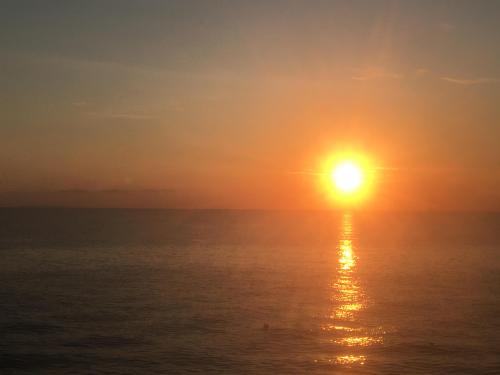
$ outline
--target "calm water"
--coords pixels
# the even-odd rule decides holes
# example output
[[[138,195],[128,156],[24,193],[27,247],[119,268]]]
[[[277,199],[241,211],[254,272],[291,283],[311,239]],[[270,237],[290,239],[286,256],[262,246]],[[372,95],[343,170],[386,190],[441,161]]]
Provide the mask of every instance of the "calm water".
[[[490,214],[377,214],[309,212],[189,211],[0,209],[0,374],[42,374],[154,374],[210,373],[217,374],[500,374],[500,215]]]

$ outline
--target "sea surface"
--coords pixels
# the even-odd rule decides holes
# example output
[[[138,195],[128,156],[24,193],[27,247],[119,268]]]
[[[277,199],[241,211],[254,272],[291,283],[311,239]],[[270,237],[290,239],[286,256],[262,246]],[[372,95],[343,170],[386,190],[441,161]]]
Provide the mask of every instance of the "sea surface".
[[[0,374],[427,374],[500,374],[500,214],[392,213],[276,211],[69,209],[4,209],[0,209]]]

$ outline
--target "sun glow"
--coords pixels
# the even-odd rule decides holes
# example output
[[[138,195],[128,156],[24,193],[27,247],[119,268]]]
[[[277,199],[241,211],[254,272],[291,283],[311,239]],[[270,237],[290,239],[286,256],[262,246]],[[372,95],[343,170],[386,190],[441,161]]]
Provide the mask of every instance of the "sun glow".
[[[373,159],[363,152],[351,151],[340,151],[324,155],[318,157],[318,166],[317,181],[319,190],[326,200],[330,202],[333,206],[348,208],[352,208],[364,206],[371,199],[375,192],[377,176],[377,170]]]

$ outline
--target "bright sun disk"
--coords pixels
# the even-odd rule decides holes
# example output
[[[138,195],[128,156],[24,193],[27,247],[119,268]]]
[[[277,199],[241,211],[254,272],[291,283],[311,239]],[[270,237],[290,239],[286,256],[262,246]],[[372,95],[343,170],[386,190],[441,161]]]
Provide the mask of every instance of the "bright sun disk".
[[[358,190],[361,186],[363,182],[363,173],[361,169],[358,165],[353,162],[349,161],[344,161],[335,166],[332,172],[332,179],[337,189],[345,193],[353,193]]]

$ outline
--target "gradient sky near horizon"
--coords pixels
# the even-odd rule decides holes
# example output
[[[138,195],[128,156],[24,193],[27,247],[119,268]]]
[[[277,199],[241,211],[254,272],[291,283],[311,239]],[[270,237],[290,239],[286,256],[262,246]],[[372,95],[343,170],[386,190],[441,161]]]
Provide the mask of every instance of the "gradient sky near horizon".
[[[290,1],[3,1],[0,20],[0,205],[49,205],[117,207],[250,208],[324,208],[329,205],[314,181],[314,172],[323,157],[347,148],[369,156],[378,168],[377,184],[367,208],[415,210],[500,210],[500,1]]]

